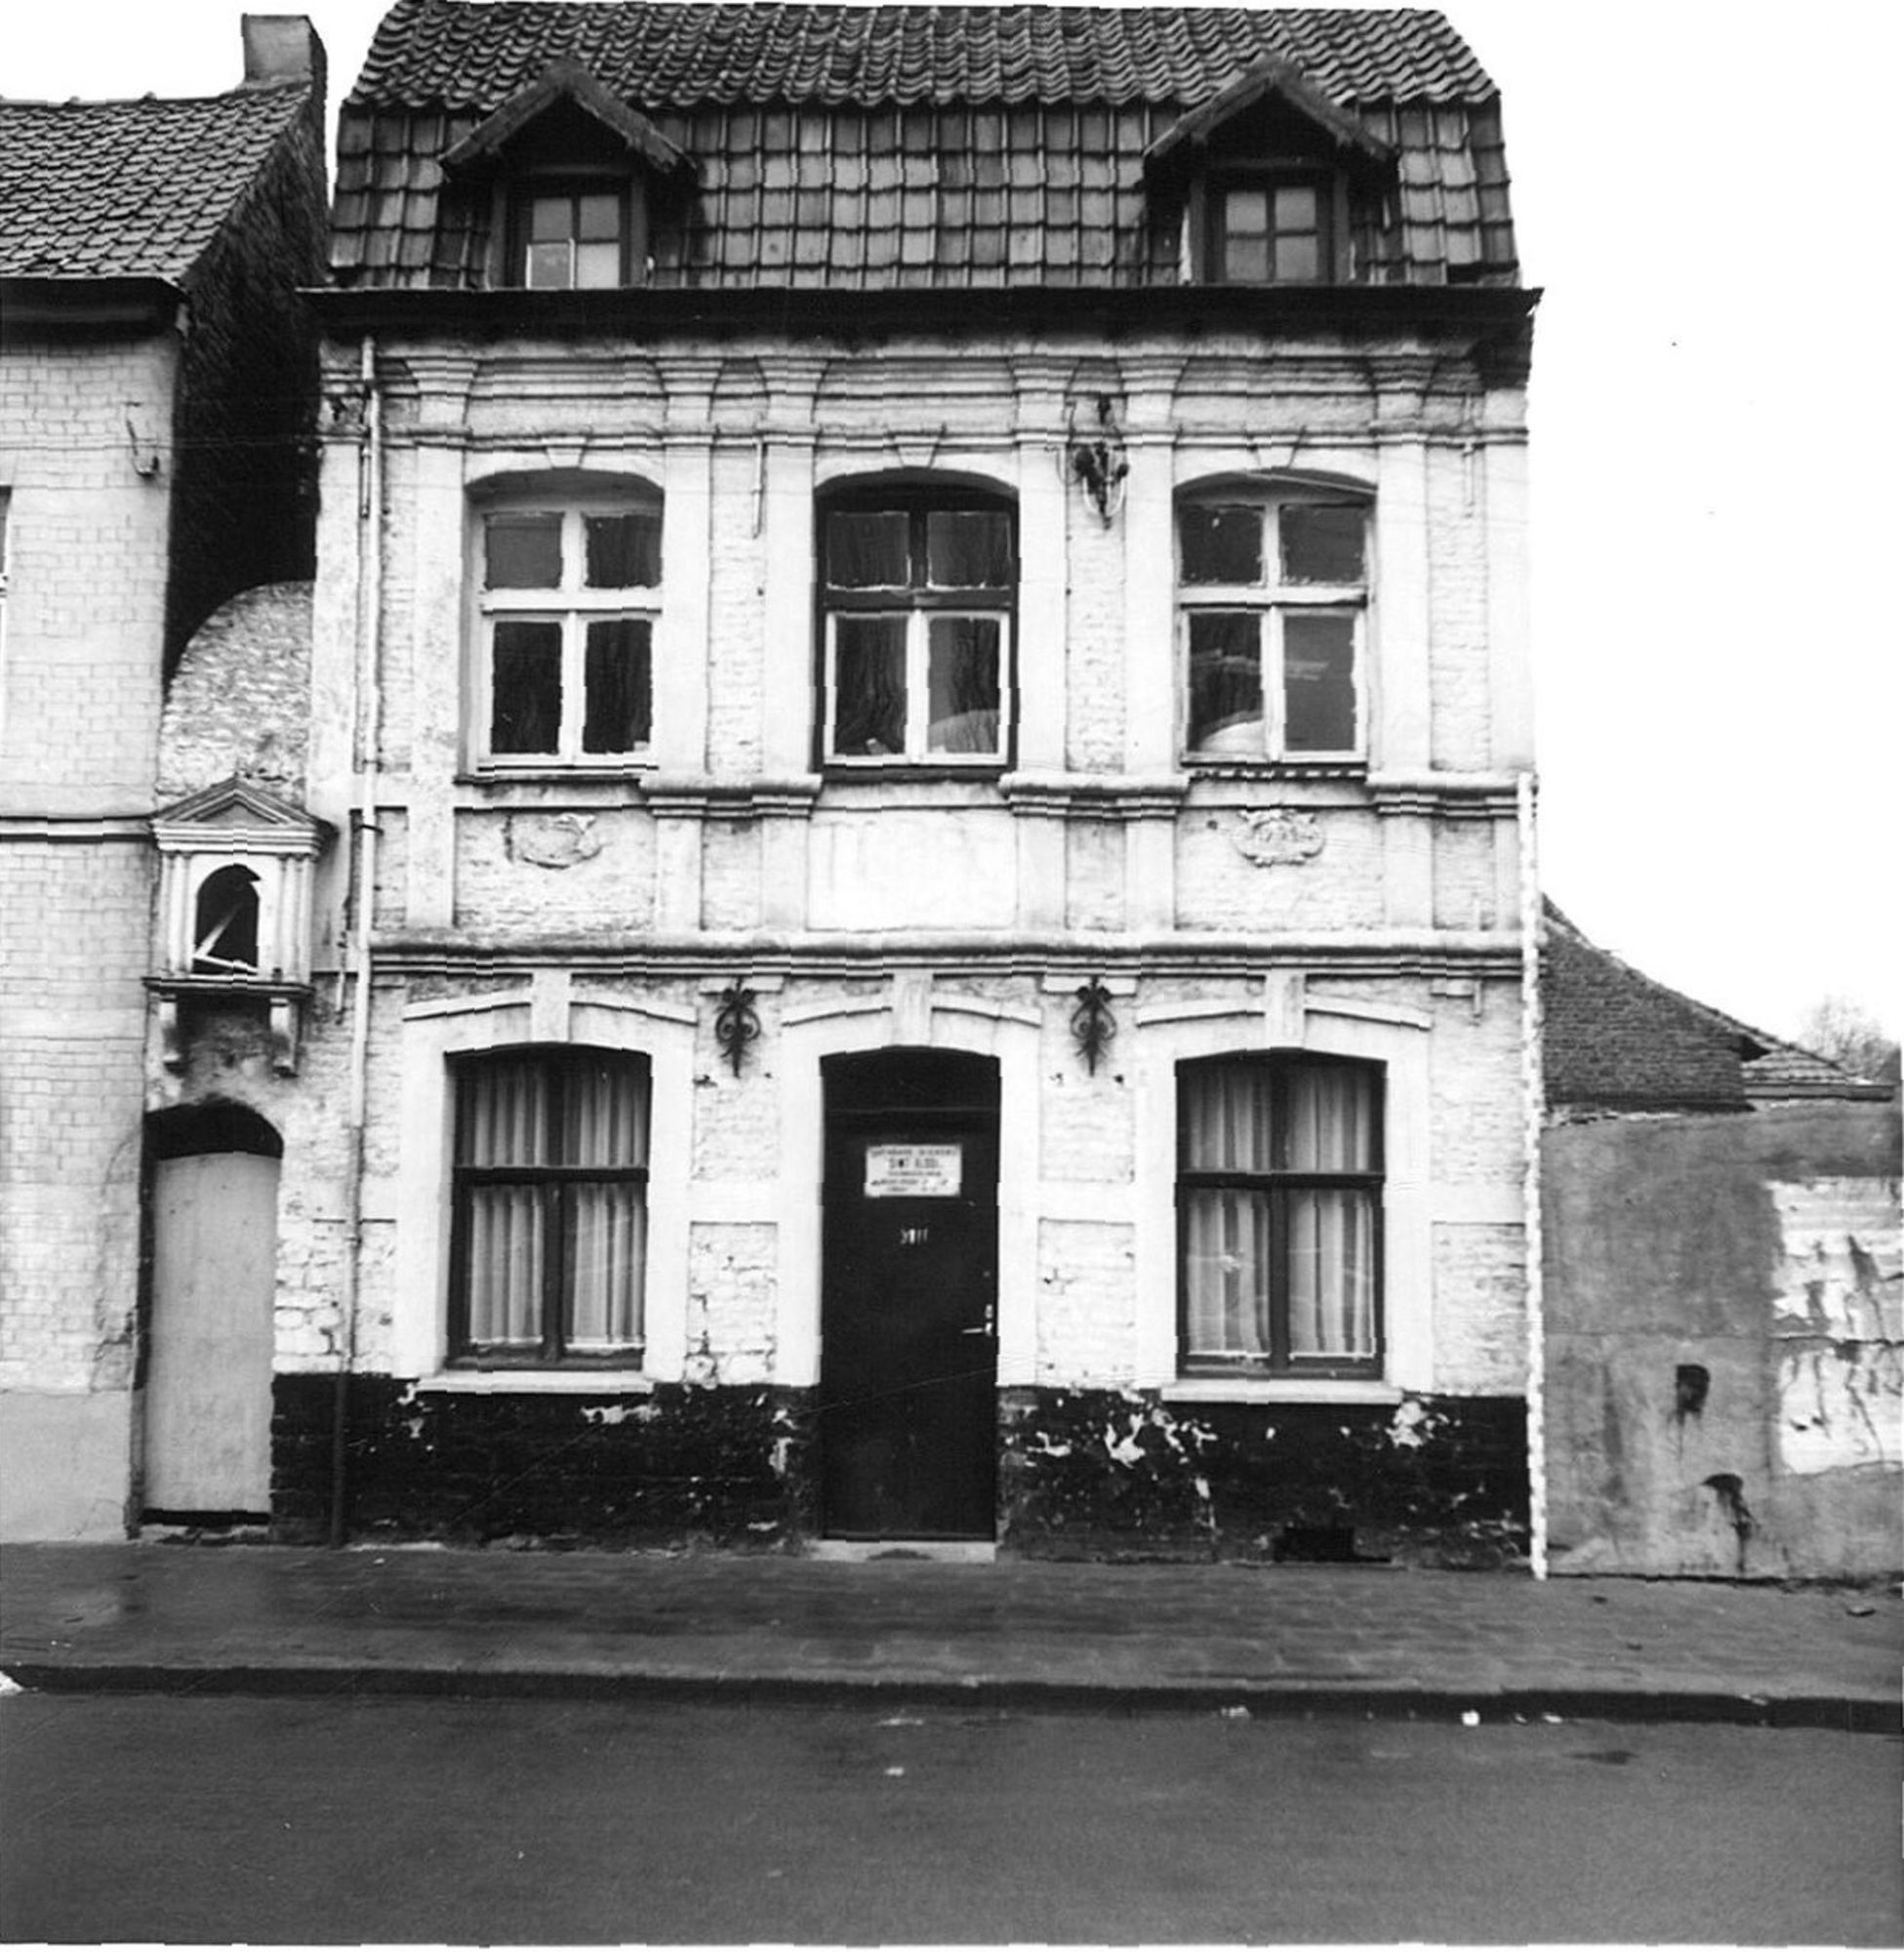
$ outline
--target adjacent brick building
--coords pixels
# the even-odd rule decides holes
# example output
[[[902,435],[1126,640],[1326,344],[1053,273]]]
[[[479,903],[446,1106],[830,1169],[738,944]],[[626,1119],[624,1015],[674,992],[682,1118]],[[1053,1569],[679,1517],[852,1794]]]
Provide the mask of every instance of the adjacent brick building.
[[[324,210],[321,50],[304,20],[260,16],[245,22],[245,85],[210,100],[0,104],[0,1523],[11,1535],[120,1535],[137,1513],[140,1244],[155,777],[164,682],[192,630],[226,595],[266,579],[309,576],[315,344],[295,293],[322,273]]]

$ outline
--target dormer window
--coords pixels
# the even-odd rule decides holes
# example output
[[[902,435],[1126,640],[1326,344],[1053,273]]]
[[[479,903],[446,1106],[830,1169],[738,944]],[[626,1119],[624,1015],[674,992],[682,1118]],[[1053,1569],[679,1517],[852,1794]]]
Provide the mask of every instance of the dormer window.
[[[1208,259],[1214,281],[1235,284],[1279,284],[1322,282],[1334,275],[1330,220],[1331,184],[1320,173],[1267,171],[1244,178],[1220,179],[1212,183],[1207,205],[1209,216]]]
[[[572,60],[560,60],[442,154],[442,170],[477,206],[491,209],[489,277],[497,283],[524,290],[604,290],[641,283],[646,276],[650,197],[680,196],[694,176],[694,162],[636,108],[602,86],[587,68]]]
[[[512,281],[530,289],[606,289],[637,282],[642,255],[631,249],[632,219],[640,215],[639,190],[629,184],[529,189],[518,197],[514,211],[516,237],[511,256]]]
[[[1289,61],[1265,56],[1220,92],[1165,129],[1145,154],[1146,181],[1162,209],[1176,212],[1182,223],[1182,274],[1188,281],[1253,286],[1317,285],[1347,281],[1357,276],[1353,240],[1371,210],[1395,183],[1395,149],[1366,126],[1352,105],[1329,97]]]

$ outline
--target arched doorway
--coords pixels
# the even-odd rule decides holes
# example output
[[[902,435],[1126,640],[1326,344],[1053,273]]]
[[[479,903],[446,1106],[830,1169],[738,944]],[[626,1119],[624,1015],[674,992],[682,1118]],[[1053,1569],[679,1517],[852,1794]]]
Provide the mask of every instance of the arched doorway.
[[[991,1539],[995,1526],[998,1072],[995,1059],[938,1049],[890,1049],[823,1060],[827,1134],[822,1269],[821,1449],[825,1530],[843,1538]]]
[[[243,1106],[220,1101],[154,1114],[147,1120],[148,1201],[152,1259],[143,1401],[143,1509],[147,1520],[265,1518],[269,1510],[273,1311],[281,1139],[268,1122]]]

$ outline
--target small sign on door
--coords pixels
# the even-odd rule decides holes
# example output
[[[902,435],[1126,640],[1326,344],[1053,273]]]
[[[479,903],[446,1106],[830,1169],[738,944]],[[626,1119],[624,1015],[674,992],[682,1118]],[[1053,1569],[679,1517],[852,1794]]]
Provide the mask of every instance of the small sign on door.
[[[869,1146],[866,1157],[865,1197],[869,1199],[899,1198],[956,1198],[962,1190],[962,1146],[954,1144],[896,1146]]]

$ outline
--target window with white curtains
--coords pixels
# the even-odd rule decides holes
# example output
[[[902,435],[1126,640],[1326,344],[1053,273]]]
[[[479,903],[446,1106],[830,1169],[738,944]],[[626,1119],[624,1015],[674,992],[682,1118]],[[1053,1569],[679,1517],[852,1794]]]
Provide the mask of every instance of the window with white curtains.
[[[1382,1182],[1382,1074],[1377,1066],[1311,1058],[1250,1055],[1194,1061],[1180,1067],[1179,1209],[1182,1249],[1183,1366],[1187,1372],[1338,1376],[1375,1373],[1381,1364],[1380,1225]]]
[[[650,1084],[644,1057],[567,1046],[558,1050],[519,1049],[465,1060],[456,1073],[451,1340],[454,1359],[515,1363],[638,1360],[642,1342]]]

